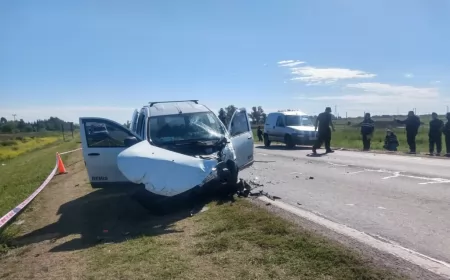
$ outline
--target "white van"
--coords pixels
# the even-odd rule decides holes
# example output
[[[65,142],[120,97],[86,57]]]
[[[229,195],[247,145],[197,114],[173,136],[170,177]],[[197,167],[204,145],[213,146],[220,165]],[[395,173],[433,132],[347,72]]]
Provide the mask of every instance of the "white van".
[[[269,113],[266,119],[264,130],[264,144],[267,148],[271,143],[273,141],[285,143],[288,148],[292,148],[296,145],[313,145],[317,138],[317,133],[314,126],[312,118],[300,111],[285,111],[281,112],[277,112]]]
[[[235,112],[227,129],[217,116],[204,105],[199,104],[197,100],[187,100],[185,101],[174,101],[152,102],[133,113],[130,130],[116,122],[107,119],[90,117],[86,118],[80,118],[80,128],[83,154],[90,181],[93,187],[102,187],[109,184],[144,184],[146,189],[153,193],[164,196],[173,196],[216,179],[226,183],[238,179],[238,172],[253,163],[253,136],[247,114],[245,109],[240,109]],[[89,127],[103,127],[107,133],[95,134],[89,133]]]

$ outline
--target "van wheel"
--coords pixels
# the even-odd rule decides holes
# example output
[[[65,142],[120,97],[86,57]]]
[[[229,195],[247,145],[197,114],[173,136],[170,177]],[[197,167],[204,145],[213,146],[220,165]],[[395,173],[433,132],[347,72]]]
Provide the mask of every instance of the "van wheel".
[[[270,142],[267,134],[265,134],[263,135],[264,145],[265,147],[269,147],[271,143],[271,140]]]
[[[287,148],[291,149],[295,147],[295,144],[291,136],[290,135],[286,135],[285,138],[285,143]]]

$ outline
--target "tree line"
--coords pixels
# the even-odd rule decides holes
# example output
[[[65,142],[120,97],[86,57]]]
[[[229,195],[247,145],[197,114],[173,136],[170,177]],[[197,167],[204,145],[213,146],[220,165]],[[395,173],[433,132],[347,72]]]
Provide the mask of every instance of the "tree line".
[[[6,133],[29,132],[54,131],[61,131],[63,125],[65,129],[69,129],[72,124],[76,130],[79,126],[69,122],[64,121],[56,117],[51,117],[48,119],[41,120],[37,120],[33,122],[26,122],[22,119],[16,120],[8,120],[4,117],[0,117],[0,133]]]
[[[250,118],[252,124],[264,124],[267,116],[262,107],[260,106],[253,106],[250,113],[248,113],[248,117]],[[228,125],[234,113],[238,108],[233,105],[229,105],[229,106],[220,109],[218,113],[218,118],[226,125]]]

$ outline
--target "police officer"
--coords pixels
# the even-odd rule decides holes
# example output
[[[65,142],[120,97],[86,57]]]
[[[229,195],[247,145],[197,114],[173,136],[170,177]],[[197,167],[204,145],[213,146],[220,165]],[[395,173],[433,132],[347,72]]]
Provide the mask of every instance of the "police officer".
[[[398,123],[407,125],[406,126],[407,142],[409,146],[411,155],[416,153],[416,143],[415,139],[418,133],[418,129],[419,129],[421,123],[419,117],[416,116],[413,111],[408,111],[408,116],[404,121],[395,119]]]
[[[430,155],[434,155],[434,146],[436,146],[437,156],[440,156],[442,149],[442,132],[444,125],[443,121],[439,119],[437,113],[433,112],[432,115],[432,120],[430,121],[429,128],[429,149]]]
[[[315,124],[315,130],[319,129],[318,130],[318,137],[312,149],[313,153],[313,154],[317,154],[316,150],[320,148],[323,143],[325,143],[326,153],[332,153],[335,151],[332,151],[330,146],[331,144],[331,133],[330,126],[331,126],[333,131],[335,131],[334,125],[332,122],[331,108],[327,107],[324,112],[320,113],[317,118]]]
[[[363,146],[363,150],[365,151],[369,151],[370,149],[371,139],[373,135],[374,129],[374,122],[371,118],[370,113],[366,113],[363,122],[359,125],[361,125],[361,131]]]
[[[445,155],[448,157],[450,157],[450,115],[449,111],[446,115],[447,121],[443,129],[443,132],[445,136],[446,150],[447,154]]]

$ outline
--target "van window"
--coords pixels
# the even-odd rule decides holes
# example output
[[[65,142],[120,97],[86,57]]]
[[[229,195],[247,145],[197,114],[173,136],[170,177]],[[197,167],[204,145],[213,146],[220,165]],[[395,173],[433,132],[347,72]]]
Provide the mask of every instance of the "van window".
[[[144,114],[140,114],[138,120],[136,130],[136,134],[140,135],[141,137],[143,136],[144,124],[144,116],[145,118]]]
[[[289,126],[313,126],[313,124],[310,118],[306,116],[291,115],[287,115],[289,116],[286,116],[286,125]]]
[[[285,126],[284,121],[284,117],[282,116],[278,116],[276,124],[276,126],[283,127]]]

